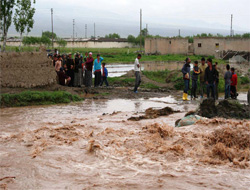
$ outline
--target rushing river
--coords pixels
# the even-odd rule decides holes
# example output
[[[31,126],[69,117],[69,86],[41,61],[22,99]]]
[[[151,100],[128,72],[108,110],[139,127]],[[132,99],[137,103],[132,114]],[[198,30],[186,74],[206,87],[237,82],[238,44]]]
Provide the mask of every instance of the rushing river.
[[[139,189],[248,189],[250,185],[250,172],[249,168],[242,169],[238,167],[234,167],[231,163],[226,161],[219,164],[211,164],[217,160],[209,157],[211,148],[203,145],[205,138],[224,123],[229,126],[232,121],[234,126],[241,125],[248,125],[248,121],[218,120],[221,122],[206,121],[197,125],[180,128],[173,128],[176,120],[182,118],[188,111],[195,110],[199,104],[183,103],[170,95],[164,98],[138,99],[126,100],[122,99],[108,100],[93,100],[89,99],[79,103],[73,103],[65,105],[39,106],[1,109],[0,140],[0,188],[17,189]],[[167,106],[182,112],[173,114],[167,117],[162,117],[155,119],[142,120],[137,122],[127,120],[132,116],[140,116],[148,107],[162,108]]]

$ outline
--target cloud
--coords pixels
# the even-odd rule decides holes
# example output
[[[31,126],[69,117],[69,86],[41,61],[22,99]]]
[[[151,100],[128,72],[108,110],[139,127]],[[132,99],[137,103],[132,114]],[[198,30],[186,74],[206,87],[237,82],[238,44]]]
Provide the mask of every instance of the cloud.
[[[250,14],[249,10],[250,4],[250,0],[239,0],[236,2],[232,0],[188,0],[153,0],[135,0],[93,0],[89,1],[75,0],[67,1],[69,0],[38,0],[35,5],[36,9],[34,31],[40,30],[47,30],[51,28],[50,23],[50,9],[53,8],[54,14],[55,31],[65,32],[65,35],[70,35],[72,30],[72,20],[75,19],[77,28],[83,33],[85,24],[88,24],[90,32],[92,31],[94,21],[98,26],[106,29],[103,33],[111,33],[113,28],[128,34],[132,31],[137,31],[139,25],[140,9],[143,11],[143,27],[147,24],[154,29],[159,28],[166,29],[170,27],[175,28],[180,28],[183,30],[193,28],[204,28],[230,30],[230,18],[233,13],[233,29],[236,31],[250,31]],[[136,29],[129,30],[132,26]],[[126,26],[128,30],[126,31]]]

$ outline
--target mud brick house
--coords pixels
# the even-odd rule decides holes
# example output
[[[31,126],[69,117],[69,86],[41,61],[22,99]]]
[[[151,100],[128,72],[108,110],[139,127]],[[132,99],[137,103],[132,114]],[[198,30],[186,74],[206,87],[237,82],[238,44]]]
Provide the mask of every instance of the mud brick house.
[[[180,54],[189,55],[191,54],[208,56],[210,55],[214,56],[218,58],[222,58],[224,54],[223,52],[228,51],[239,51],[250,52],[250,39],[242,38],[228,38],[208,37],[199,37],[195,38],[193,43],[188,43],[188,39],[186,38],[146,38],[145,41],[145,53],[148,54]]]
[[[223,56],[223,51],[241,51],[250,52],[250,39],[242,38],[231,38],[206,37],[202,38],[194,38],[194,42],[193,44],[194,50],[194,54],[197,55],[212,55],[219,58]]]
[[[145,41],[145,53],[148,54],[188,54],[188,48],[189,46],[188,39],[182,38],[146,38]]]

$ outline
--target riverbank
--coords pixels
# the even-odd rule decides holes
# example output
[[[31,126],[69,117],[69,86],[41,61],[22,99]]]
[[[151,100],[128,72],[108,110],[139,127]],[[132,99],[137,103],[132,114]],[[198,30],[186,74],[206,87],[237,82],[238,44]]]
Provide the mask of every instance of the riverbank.
[[[184,87],[183,81],[182,74],[179,70],[167,70],[155,71],[146,70],[142,71],[141,76],[142,83],[141,83],[138,94],[133,93],[133,89],[135,82],[134,72],[129,70],[126,74],[119,77],[109,77],[108,79],[110,87],[105,86],[96,88],[75,87],[71,87],[63,86],[56,84],[48,86],[37,88],[11,88],[1,87],[1,94],[14,94],[24,92],[28,90],[32,92],[33,91],[37,91],[42,93],[47,91],[49,92],[60,91],[64,91],[72,94],[77,95],[82,98],[107,99],[112,99],[121,98],[126,99],[143,98],[162,97],[170,95],[174,95],[181,99],[182,91]],[[249,78],[246,76],[238,77],[238,92],[247,92],[249,88]],[[220,74],[220,80],[218,88],[223,98],[224,88],[224,80]],[[199,92],[197,89],[197,95]],[[29,99],[29,94],[27,94],[27,95]],[[190,85],[191,87],[191,80]],[[199,81],[198,84],[199,87]]]
[[[6,107],[20,107],[24,106],[41,105],[50,105],[54,104],[67,103],[80,101],[84,100],[81,98],[77,95],[72,95],[71,93],[64,91],[56,91],[52,92],[44,91],[23,91],[19,93],[13,93],[13,90],[12,93],[6,93],[0,94],[0,106],[1,108]]]

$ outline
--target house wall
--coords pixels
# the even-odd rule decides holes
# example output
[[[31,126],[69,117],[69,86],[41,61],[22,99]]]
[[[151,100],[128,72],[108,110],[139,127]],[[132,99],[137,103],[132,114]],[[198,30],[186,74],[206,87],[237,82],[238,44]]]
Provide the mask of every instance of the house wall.
[[[153,54],[157,53],[164,54],[188,54],[188,39],[172,38],[146,38],[145,41],[145,53],[148,54]]]
[[[77,48],[75,47],[82,48],[80,47],[85,48],[123,48],[128,47],[132,48],[133,46],[133,44],[128,42],[101,42],[85,41],[86,42],[82,41],[84,42],[67,42],[67,43],[66,47],[71,48]],[[7,46],[19,46],[20,44],[20,42],[17,42],[7,41]],[[57,43],[54,43],[54,47],[59,47]]]
[[[234,51],[250,51],[250,39],[234,38],[194,38],[194,54],[197,55],[206,55],[204,56],[212,55],[218,57],[216,56],[220,56],[223,51],[233,50]],[[199,47],[199,44],[201,44],[201,47]],[[218,46],[215,45],[218,44]]]

